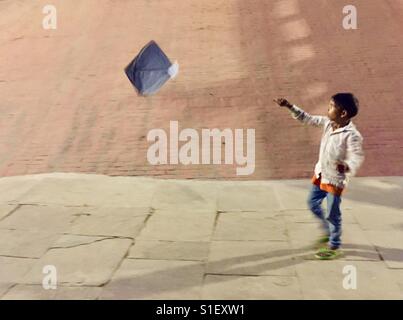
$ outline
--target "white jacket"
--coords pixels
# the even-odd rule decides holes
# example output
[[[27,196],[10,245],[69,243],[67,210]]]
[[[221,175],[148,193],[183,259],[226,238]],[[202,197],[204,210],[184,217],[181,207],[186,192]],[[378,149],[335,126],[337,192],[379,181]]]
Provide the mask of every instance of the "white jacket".
[[[312,115],[304,111],[294,104],[290,109],[293,118],[298,120],[305,124],[319,127],[323,126],[324,130],[322,135],[320,147],[319,160],[316,164],[315,169],[315,174],[318,179],[321,172],[321,182],[331,184],[335,186],[344,188],[348,183],[349,177],[354,176],[364,160],[364,153],[362,148],[363,138],[351,120],[347,126],[333,130],[329,117]],[[342,163],[347,165],[350,170],[346,173],[340,173],[337,169],[337,163]]]

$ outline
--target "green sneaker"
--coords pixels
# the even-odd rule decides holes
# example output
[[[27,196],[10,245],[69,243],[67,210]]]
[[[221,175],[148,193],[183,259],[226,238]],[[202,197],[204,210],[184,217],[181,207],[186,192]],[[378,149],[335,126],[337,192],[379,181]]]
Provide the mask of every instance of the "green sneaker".
[[[327,244],[329,241],[329,236],[322,236],[322,237],[318,239],[315,243],[315,247],[318,248],[320,248]]]
[[[320,238],[317,242],[321,244],[328,243],[329,241],[329,236],[324,236]]]
[[[342,256],[342,253],[340,249],[322,248],[318,250],[319,251],[315,254],[315,258],[319,259],[320,260],[333,260],[338,258]]]

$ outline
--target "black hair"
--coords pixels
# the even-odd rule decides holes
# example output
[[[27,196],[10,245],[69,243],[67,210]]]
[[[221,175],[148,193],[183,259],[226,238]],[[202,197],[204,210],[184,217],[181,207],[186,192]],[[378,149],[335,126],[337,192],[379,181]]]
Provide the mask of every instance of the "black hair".
[[[333,94],[332,99],[338,107],[346,111],[348,115],[349,118],[352,118],[357,115],[359,107],[359,102],[357,98],[351,93],[338,93],[334,95]]]

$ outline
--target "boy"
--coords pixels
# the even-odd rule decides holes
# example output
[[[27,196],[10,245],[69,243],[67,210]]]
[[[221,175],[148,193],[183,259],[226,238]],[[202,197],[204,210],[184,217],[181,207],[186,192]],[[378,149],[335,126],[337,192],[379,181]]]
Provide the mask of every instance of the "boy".
[[[339,93],[332,96],[329,104],[327,117],[310,115],[295,105],[290,104],[287,100],[282,98],[274,100],[278,105],[289,109],[294,119],[298,120],[305,124],[324,128],[321,141],[319,159],[315,167],[315,173],[312,179],[312,188],[308,200],[308,205],[313,214],[321,220],[326,236],[320,242],[329,242],[329,246],[321,249],[316,253],[315,257],[322,260],[334,259],[340,255],[339,249],[341,245],[341,215],[340,206],[342,193],[348,182],[349,176],[354,176],[364,160],[364,155],[362,147],[363,138],[351,120],[358,112],[358,101],[354,95],[350,93]],[[327,210],[325,215],[322,210],[321,204],[325,196],[327,199]]]

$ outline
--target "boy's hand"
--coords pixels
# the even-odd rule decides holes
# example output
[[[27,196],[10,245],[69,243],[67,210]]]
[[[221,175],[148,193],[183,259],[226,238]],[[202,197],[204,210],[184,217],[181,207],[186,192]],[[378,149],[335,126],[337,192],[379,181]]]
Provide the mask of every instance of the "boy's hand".
[[[280,106],[283,107],[291,108],[292,105],[285,99],[283,98],[277,98],[279,99],[274,99],[272,100]]]
[[[349,169],[347,165],[340,162],[337,162],[337,170],[341,173],[345,173],[349,172]]]

